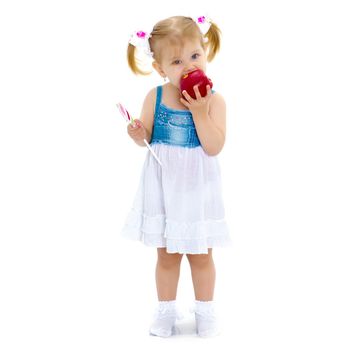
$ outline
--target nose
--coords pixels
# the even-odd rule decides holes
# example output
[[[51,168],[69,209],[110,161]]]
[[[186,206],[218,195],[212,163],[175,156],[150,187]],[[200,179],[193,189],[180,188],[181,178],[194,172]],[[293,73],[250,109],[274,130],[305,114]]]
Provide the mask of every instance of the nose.
[[[190,65],[186,66],[186,67],[184,71],[184,74],[187,74],[195,70],[196,70],[196,66],[195,68],[193,65]]]

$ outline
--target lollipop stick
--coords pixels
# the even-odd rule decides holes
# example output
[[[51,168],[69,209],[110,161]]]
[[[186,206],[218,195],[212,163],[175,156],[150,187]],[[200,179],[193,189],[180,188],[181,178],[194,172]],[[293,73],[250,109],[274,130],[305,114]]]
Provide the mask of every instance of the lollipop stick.
[[[161,162],[153,150],[149,144],[146,140],[147,139],[143,139],[144,142],[147,147],[151,153],[155,158],[160,165],[162,166],[162,163]]]

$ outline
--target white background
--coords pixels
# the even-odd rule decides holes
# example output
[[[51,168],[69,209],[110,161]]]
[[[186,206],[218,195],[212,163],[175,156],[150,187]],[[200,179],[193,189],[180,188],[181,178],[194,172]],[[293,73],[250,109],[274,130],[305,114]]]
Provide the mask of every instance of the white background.
[[[0,178],[0,349],[133,349],[139,346],[157,349],[182,347],[236,349],[349,349],[350,309],[349,300],[350,168],[349,163],[350,135],[350,87],[349,12],[345,1],[179,1],[174,2],[60,1],[13,1],[0,2]],[[146,77],[134,77],[126,65],[126,45],[132,30],[151,29],[159,19],[179,15],[209,14],[223,31],[222,51],[207,69],[216,89],[225,97],[227,104],[227,142],[220,156],[227,216],[234,247],[214,251],[217,270],[216,300],[222,323],[222,336],[206,340],[199,339],[192,334],[191,317],[183,327],[185,335],[164,339],[149,336],[147,332],[156,301],[154,277],[155,249],[122,239],[119,234],[135,193],[146,149],[138,147],[127,137],[125,124],[117,112],[115,102],[122,101],[134,116],[138,116],[144,96],[154,86],[163,82],[156,74]],[[177,300],[186,313],[194,298],[188,265],[184,258]]]

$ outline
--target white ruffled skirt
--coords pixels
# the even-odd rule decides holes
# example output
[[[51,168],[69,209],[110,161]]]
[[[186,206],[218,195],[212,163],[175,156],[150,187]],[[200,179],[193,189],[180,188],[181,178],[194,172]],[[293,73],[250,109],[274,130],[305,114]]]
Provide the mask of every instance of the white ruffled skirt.
[[[222,197],[220,169],[217,157],[209,156],[203,151],[202,147],[189,148],[162,144],[155,144],[151,146],[163,165],[161,166],[149,151],[146,157],[139,185],[132,209],[129,214],[122,232],[124,237],[141,241],[148,246],[159,247],[166,247],[168,253],[201,254],[208,254],[208,248],[220,246],[227,246],[231,244],[226,222]]]

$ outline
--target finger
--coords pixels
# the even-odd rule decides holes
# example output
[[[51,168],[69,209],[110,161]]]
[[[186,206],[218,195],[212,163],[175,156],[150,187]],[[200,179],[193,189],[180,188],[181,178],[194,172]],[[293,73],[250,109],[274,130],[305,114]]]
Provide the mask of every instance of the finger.
[[[207,84],[206,89],[207,93],[206,97],[209,98],[212,94],[212,92],[209,84],[208,86]]]
[[[189,105],[188,101],[184,100],[186,99],[180,98],[180,102],[183,104],[188,108],[189,108],[190,104]]]
[[[193,100],[192,97],[188,94],[186,90],[183,90],[182,93],[187,101],[190,102],[194,101]]]
[[[136,125],[132,126],[130,123],[131,128],[130,126],[129,133],[130,135],[134,135],[137,134],[140,129],[140,127],[139,129]]]
[[[143,126],[141,122],[138,120],[134,120],[134,122],[132,124],[133,128],[138,129],[142,127]]]
[[[200,85],[195,85],[193,89],[194,89],[195,95],[197,100],[200,100],[202,97],[199,91],[199,87],[198,86]]]
[[[130,135],[134,133],[135,128],[130,124],[128,124],[127,129],[128,134]]]

